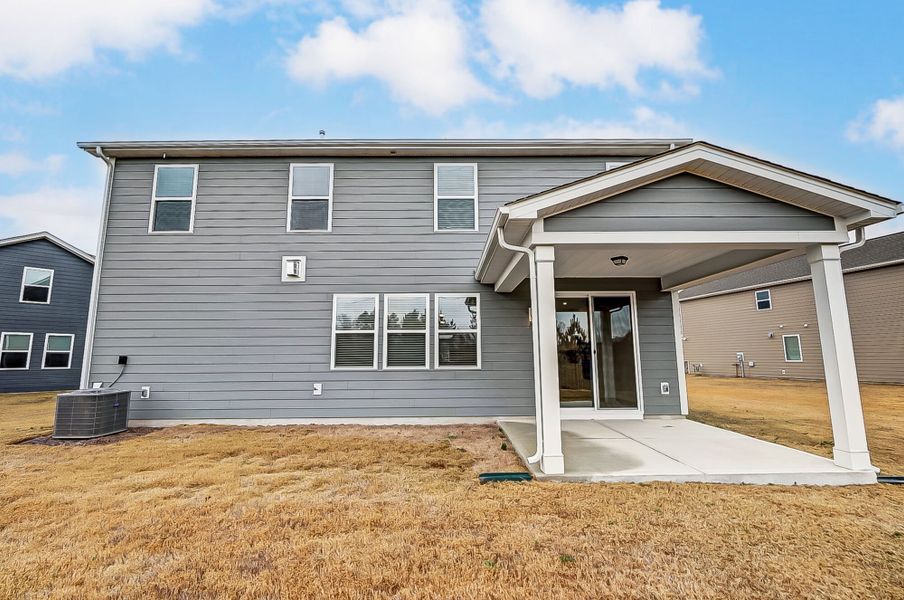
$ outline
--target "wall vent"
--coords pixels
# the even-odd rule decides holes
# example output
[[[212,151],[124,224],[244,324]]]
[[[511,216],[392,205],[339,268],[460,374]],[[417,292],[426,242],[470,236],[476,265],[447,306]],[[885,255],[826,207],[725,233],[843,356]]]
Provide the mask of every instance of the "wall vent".
[[[99,437],[127,430],[128,409],[130,392],[108,388],[79,390],[58,395],[57,398],[53,437],[61,439],[81,439]]]

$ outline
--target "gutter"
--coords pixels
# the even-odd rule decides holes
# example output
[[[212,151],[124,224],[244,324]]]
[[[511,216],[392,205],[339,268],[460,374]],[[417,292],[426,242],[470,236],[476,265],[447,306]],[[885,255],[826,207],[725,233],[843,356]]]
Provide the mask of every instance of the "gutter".
[[[537,288],[536,265],[534,252],[530,248],[513,245],[506,242],[504,238],[503,228],[500,226],[495,229],[499,245],[504,249],[524,254],[529,262],[531,307],[530,305],[532,339],[535,405],[536,443],[536,452],[533,456],[527,457],[527,463],[534,464],[539,462],[543,453],[543,435],[542,394],[539,347],[539,324],[537,312]]]
[[[107,157],[100,146],[96,146],[93,153],[103,160],[107,166],[104,195],[93,275],[85,342],[83,352],[83,360],[80,381],[80,388],[85,389],[89,387],[89,380],[90,368],[93,352],[100,281],[108,221],[113,179],[116,159]]]
[[[863,246],[866,242],[865,227],[861,226],[856,228],[855,233],[855,241],[839,245],[839,251],[844,252],[848,250],[855,249]]]

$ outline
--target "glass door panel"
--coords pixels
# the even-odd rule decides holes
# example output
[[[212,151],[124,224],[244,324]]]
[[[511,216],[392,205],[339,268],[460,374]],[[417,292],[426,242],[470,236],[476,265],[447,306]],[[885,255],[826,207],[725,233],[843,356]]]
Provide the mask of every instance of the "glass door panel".
[[[630,297],[626,296],[592,297],[593,336],[597,373],[598,409],[638,409],[638,400],[635,353],[634,326],[631,313]]]
[[[556,312],[558,367],[560,394],[560,405],[564,408],[587,407],[592,408],[594,404],[594,383],[589,320],[589,299],[585,298],[556,298]]]

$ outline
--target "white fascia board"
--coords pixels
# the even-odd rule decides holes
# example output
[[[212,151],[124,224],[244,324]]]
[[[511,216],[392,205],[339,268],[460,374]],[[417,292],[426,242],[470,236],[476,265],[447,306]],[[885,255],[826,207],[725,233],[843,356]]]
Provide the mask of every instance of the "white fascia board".
[[[46,240],[79,257],[93,265],[95,262],[95,257],[81,250],[48,232],[37,232],[39,233],[30,234],[8,238],[0,240],[0,247],[5,246],[13,245],[26,242],[41,240]]]
[[[544,217],[554,214],[555,207],[561,203],[593,194],[597,195],[589,203],[596,201],[609,190],[636,181],[638,187],[683,171],[683,167],[697,160],[701,160],[778,182],[869,211],[872,216],[882,218],[891,218],[898,212],[898,206],[894,206],[823,181],[754,160],[738,156],[709,147],[694,144],[658,157],[654,157],[601,174],[586,180],[548,192],[509,207],[510,218],[538,218],[542,212]],[[693,174],[694,169],[685,169]],[[569,211],[578,206],[569,206]],[[784,203],[789,201],[776,198]],[[619,188],[619,193],[627,191]]]
[[[496,232],[499,227],[504,227],[508,219],[509,214],[508,207],[502,206],[497,209],[494,218],[493,222],[488,232],[486,242],[474,274],[476,280],[482,281],[487,267],[490,263],[494,254],[498,247],[498,243],[496,237]]]
[[[811,244],[840,244],[849,241],[847,233],[834,230],[824,231],[651,231],[585,232],[546,232],[532,234],[532,243],[536,245],[603,245],[626,244],[661,245],[682,244],[698,244],[721,245],[737,248],[744,243],[756,247],[781,247]]]

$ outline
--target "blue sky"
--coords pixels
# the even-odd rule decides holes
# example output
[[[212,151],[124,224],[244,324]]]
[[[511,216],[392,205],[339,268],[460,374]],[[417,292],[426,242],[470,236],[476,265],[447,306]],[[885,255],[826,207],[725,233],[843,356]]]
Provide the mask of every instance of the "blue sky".
[[[100,162],[74,148],[80,140],[314,137],[323,128],[329,137],[576,137],[685,136],[711,141],[902,200],[904,193],[904,39],[896,29],[904,20],[904,3],[893,1],[862,4],[838,1],[753,2],[637,0],[625,3],[578,0],[348,0],[339,2],[278,0],[85,0],[81,2],[0,0],[0,237],[47,229],[91,251],[95,242],[103,175]],[[904,230],[901,217],[880,231]]]

